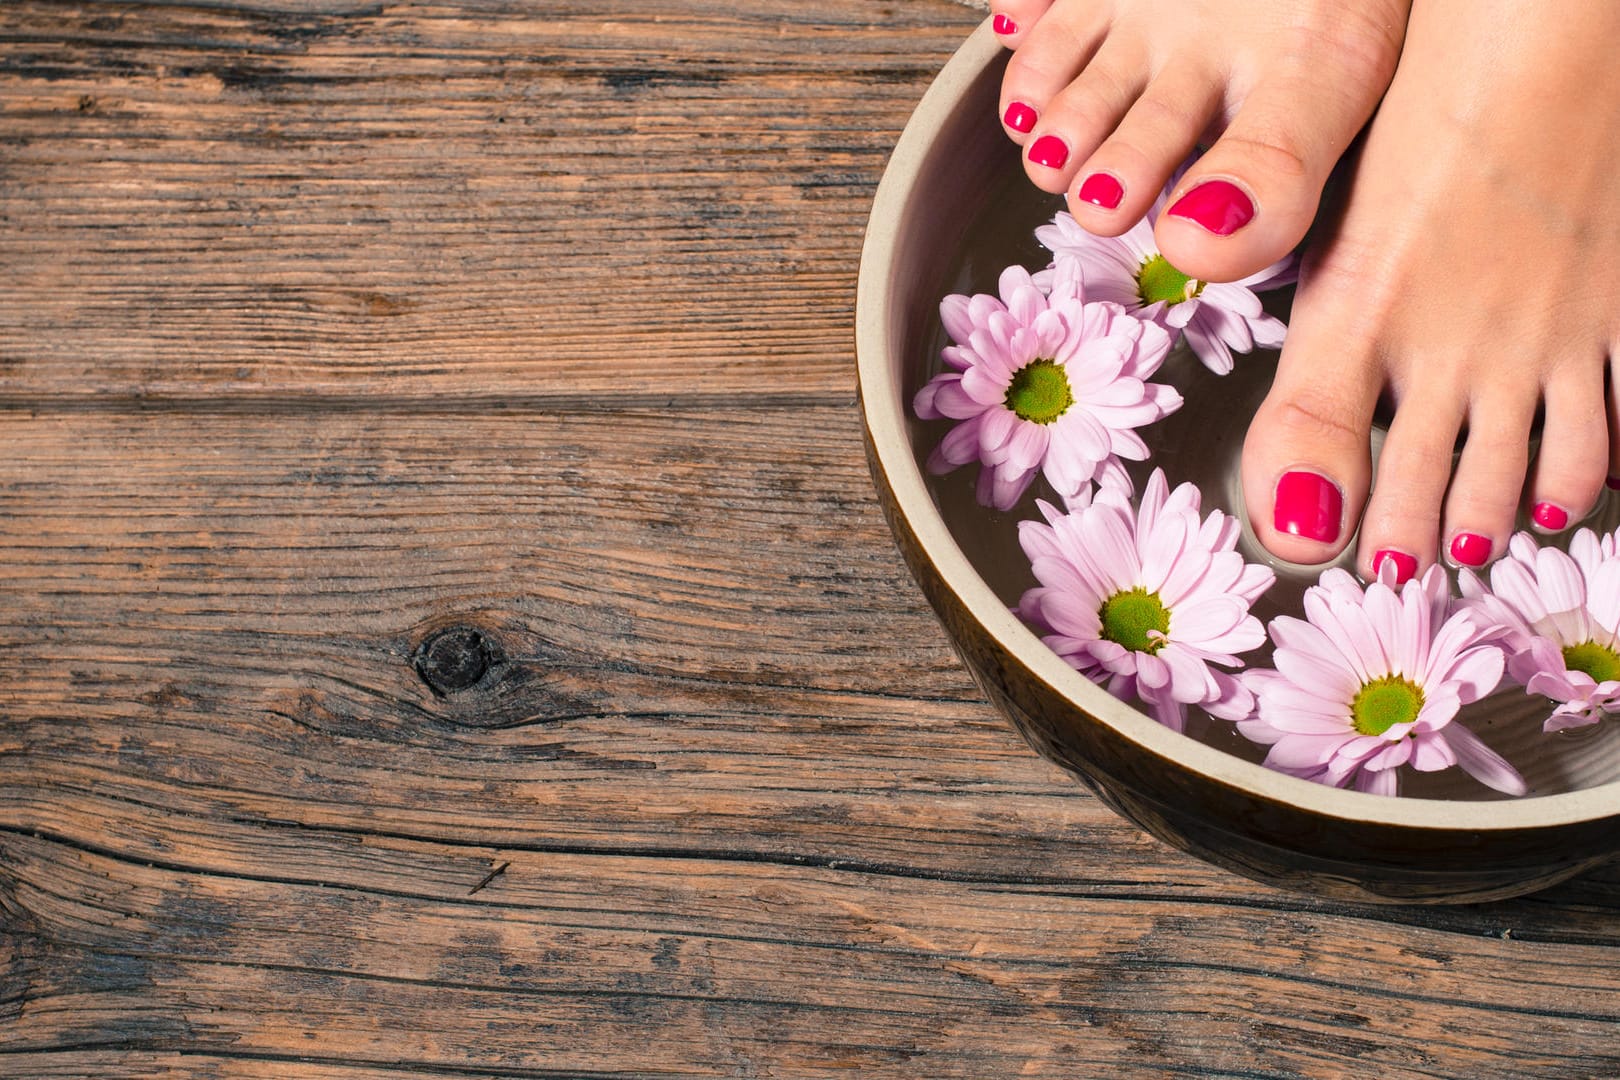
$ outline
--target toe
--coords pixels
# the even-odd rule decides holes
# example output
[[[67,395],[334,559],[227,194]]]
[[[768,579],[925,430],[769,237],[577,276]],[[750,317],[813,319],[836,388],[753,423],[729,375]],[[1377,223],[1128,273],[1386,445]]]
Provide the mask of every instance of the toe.
[[[1088,5],[1078,10],[1070,4],[1049,12],[1046,0],[995,6],[1018,31],[1000,35],[1004,43],[1018,46],[1001,77],[1001,123],[1009,138],[1026,146],[1037,137],[1030,134],[1051,100],[1087,68],[1107,29]],[[1037,26],[1034,15],[1045,15]],[[1129,105],[1119,105],[1119,113]]]
[[[1282,65],[1247,97],[1226,131],[1179,182],[1155,228],[1159,248],[1173,264],[1191,276],[1217,281],[1235,280],[1260,271],[1285,256],[1301,241],[1314,218],[1328,176],[1370,114],[1387,80],[1355,83],[1336,74],[1331,64],[1318,67]]]
[[[1175,170],[1185,160],[1219,109],[1221,84],[1214,71],[1191,59],[1168,67],[1143,91],[1113,132],[1079,168],[1068,198],[1069,211],[1084,228],[1101,235],[1119,235],[1145,216]]]
[[[1536,387],[1497,382],[1489,386],[1489,394],[1470,403],[1468,430],[1446,500],[1441,533],[1443,557],[1455,566],[1481,567],[1506,550],[1524,488],[1529,454],[1529,439],[1538,395]]]
[[[1056,193],[1066,189],[1081,165],[1117,126],[1146,86],[1145,61],[1131,43],[1115,39],[1105,44],[1091,62],[1066,86],[1048,100],[1026,147],[1026,170],[1038,187]]]
[[[1330,560],[1344,548],[1365,499],[1370,474],[1369,443],[1373,411],[1382,383],[1371,345],[1348,347],[1357,340],[1352,327],[1312,317],[1297,310],[1271,391],[1255,414],[1245,442],[1242,469],[1244,497],[1252,529],[1261,544],[1277,558],[1310,565]]]
[[[1605,413],[1601,357],[1593,356],[1550,373],[1543,390],[1545,414],[1540,446],[1528,485],[1529,519],[1531,528],[1546,534],[1559,533],[1586,517],[1598,499],[1609,463],[1610,441]]]
[[[1394,563],[1398,581],[1404,581],[1437,561],[1441,507],[1453,469],[1456,440],[1465,415],[1463,398],[1453,385],[1440,378],[1402,395],[1379,452],[1376,465],[1376,477],[1363,519],[1358,541],[1357,571],[1368,580],[1376,576],[1386,559]]]
[[[991,17],[992,27],[999,41],[1009,48],[1016,48],[1021,44],[1052,5],[1052,0],[996,0],[991,6]]]

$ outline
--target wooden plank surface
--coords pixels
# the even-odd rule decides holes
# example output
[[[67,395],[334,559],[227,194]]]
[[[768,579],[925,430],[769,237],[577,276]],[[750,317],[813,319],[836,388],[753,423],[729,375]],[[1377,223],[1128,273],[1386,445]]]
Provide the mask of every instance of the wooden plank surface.
[[[707,9],[670,0],[539,4],[9,4],[0,8],[0,833],[0,1075],[8,1077],[1198,1077],[1592,1077],[1620,1075],[1620,871],[1605,870],[1530,899],[1466,908],[1373,908],[1317,901],[1231,877],[1145,837],[1028,750],[979,697],[895,554],[866,477],[853,394],[850,318],[863,218],[887,151],[928,80],[979,16],[943,0],[746,0]]]

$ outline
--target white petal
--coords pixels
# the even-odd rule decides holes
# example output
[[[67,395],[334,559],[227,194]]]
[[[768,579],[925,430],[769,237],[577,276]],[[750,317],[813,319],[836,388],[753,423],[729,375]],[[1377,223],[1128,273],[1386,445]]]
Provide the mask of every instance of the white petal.
[[[1483,743],[1475,734],[1459,724],[1452,724],[1444,734],[1462,769],[1485,785],[1510,795],[1521,796],[1528,792],[1528,787],[1523,778],[1513,766]]]
[[[1199,297],[1200,301],[1206,304],[1210,304],[1245,318],[1256,318],[1263,314],[1262,302],[1250,289],[1231,283],[1207,283]]]
[[[1175,640],[1191,644],[1217,641],[1241,624],[1248,613],[1248,605],[1239,598],[1216,594],[1201,597],[1193,602],[1181,604],[1172,609],[1169,632]]]

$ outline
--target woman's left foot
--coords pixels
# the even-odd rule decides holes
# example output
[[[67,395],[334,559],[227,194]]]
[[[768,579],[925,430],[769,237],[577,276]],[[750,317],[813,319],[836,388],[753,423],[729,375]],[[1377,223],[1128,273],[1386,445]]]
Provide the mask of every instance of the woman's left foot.
[[[1405,577],[1438,560],[1478,567],[1503,554],[1521,506],[1538,530],[1556,534],[1591,512],[1608,473],[1620,474],[1605,375],[1620,332],[1620,138],[1620,71],[1610,54],[1620,35],[1620,3],[1582,0],[1559,6],[1556,16],[1523,0],[1422,0],[1413,12],[1398,73],[1369,131],[1336,229],[1307,254],[1276,382],[1249,429],[1242,479],[1252,526],[1263,545],[1279,557],[1301,563],[1322,563],[1342,550],[1361,520],[1356,569],[1367,577],[1389,559]],[[1386,392],[1396,407],[1373,477],[1369,448],[1375,407]],[[1532,465],[1530,447],[1538,407],[1544,411],[1539,451]]]

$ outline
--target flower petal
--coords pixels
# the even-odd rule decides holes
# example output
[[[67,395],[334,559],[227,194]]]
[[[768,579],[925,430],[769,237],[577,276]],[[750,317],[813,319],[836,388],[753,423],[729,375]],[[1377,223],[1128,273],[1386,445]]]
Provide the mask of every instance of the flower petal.
[[[1528,793],[1528,787],[1523,777],[1515,768],[1468,729],[1459,724],[1452,724],[1444,734],[1462,769],[1486,786],[1513,796],[1522,796]]]

